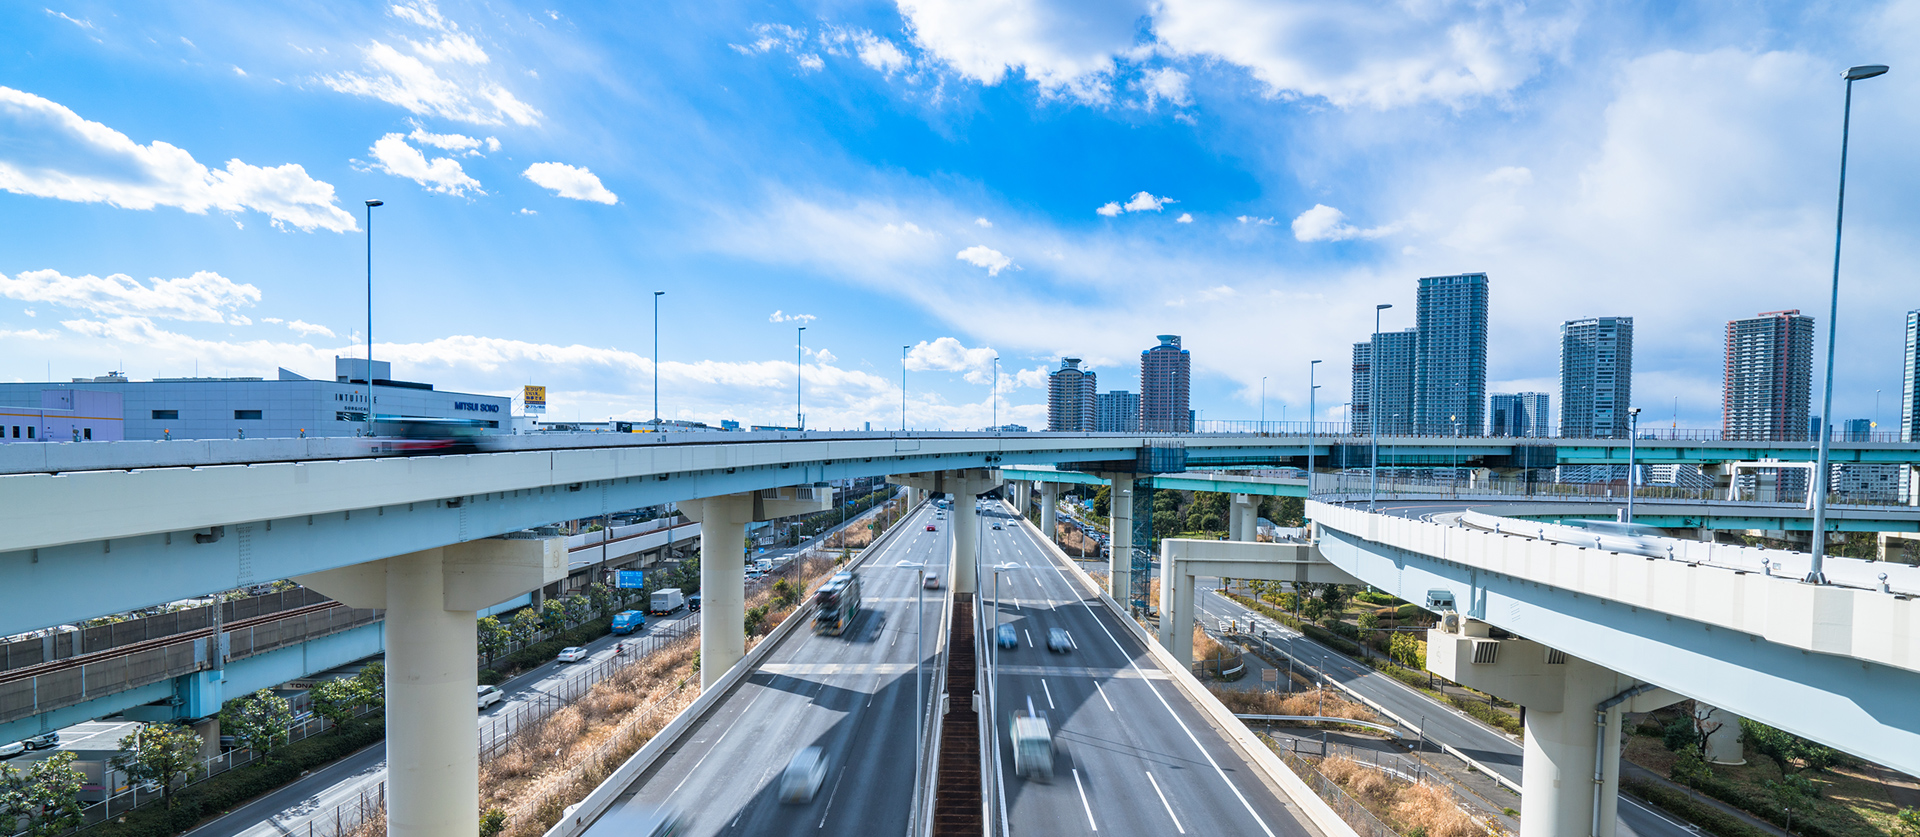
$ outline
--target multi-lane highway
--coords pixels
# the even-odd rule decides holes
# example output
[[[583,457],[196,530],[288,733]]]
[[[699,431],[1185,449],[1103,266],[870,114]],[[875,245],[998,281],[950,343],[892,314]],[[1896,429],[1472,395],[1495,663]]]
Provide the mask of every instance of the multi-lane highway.
[[[1094,834],[1141,835],[1309,835],[1318,833],[1232,742],[1176,689],[1169,676],[1109,610],[1099,605],[1031,531],[997,503],[985,517],[981,564],[1000,567],[997,609],[992,606],[995,579],[991,570],[983,571],[981,587],[996,621],[1015,628],[1018,647],[995,651],[1001,734],[999,780],[1004,790],[1007,830],[1014,835]],[[1052,781],[1031,781],[1015,775],[1011,745],[1004,732],[1010,714],[1029,703],[1048,716],[1057,748]],[[1066,629],[1075,648],[1062,654],[1047,650],[1047,633],[1052,628]]]
[[[940,569],[942,590],[924,590],[923,630],[928,660],[940,635],[950,531],[930,506],[924,506],[903,522],[904,528],[858,569],[862,582],[862,611],[843,636],[814,635],[807,626],[789,635],[754,672],[683,734],[677,743],[629,785],[586,833],[592,837],[623,837],[620,810],[628,808],[671,808],[684,815],[682,835],[897,834],[906,832],[914,800],[917,713],[915,709],[916,611],[920,606],[918,565],[928,562]],[[810,745],[824,748],[827,770],[816,797],[804,804],[782,803],[779,792],[781,772],[795,754]]]
[[[336,807],[353,803],[365,794],[374,795],[386,777],[385,744],[375,744],[188,832],[195,837],[283,837],[288,834],[307,833],[310,823],[332,828]],[[683,611],[675,616],[651,619],[645,633],[622,637],[606,636],[589,644],[590,657],[580,663],[564,665],[552,661],[501,684],[506,699],[477,714],[478,737],[484,741],[506,731],[493,729],[523,705],[563,691],[566,680],[588,666],[608,660],[614,655],[615,643],[667,632],[691,630],[698,625],[698,614]]]
[[[1196,603],[1200,618],[1252,626],[1256,634],[1264,630],[1273,646],[1396,715],[1430,739],[1452,747],[1518,787],[1522,778],[1522,747],[1516,741],[1471,718],[1412,689],[1389,676],[1361,664],[1217,594],[1218,579],[1197,579],[1196,587],[1201,590]],[[1642,837],[1692,837],[1696,832],[1688,825],[1622,796],[1617,817],[1621,834]],[[1459,511],[1467,506],[1457,503],[1381,503],[1380,512],[1416,517],[1428,513]]]

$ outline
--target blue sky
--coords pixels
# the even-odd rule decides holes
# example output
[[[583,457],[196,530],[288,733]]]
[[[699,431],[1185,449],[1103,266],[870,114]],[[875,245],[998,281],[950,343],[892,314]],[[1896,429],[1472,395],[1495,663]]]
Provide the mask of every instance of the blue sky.
[[[358,353],[365,322],[366,198],[385,200],[373,218],[376,356],[443,388],[506,394],[545,383],[555,418],[651,417],[654,291],[661,290],[661,412],[670,417],[791,423],[796,325],[806,325],[806,401],[812,427],[898,426],[901,347],[909,345],[909,422],[919,428],[988,424],[992,357],[1001,357],[1000,419],[1044,426],[1044,371],[1065,353],[1089,359],[1106,389],[1137,387],[1137,354],[1162,333],[1181,333],[1195,360],[1194,404],[1206,419],[1255,419],[1265,376],[1268,418],[1305,418],[1307,360],[1323,358],[1319,418],[1342,416],[1350,344],[1369,332],[1373,303],[1391,302],[1386,328],[1410,326],[1417,276],[1485,270],[1493,284],[1490,390],[1557,389],[1557,324],[1584,315],[1637,317],[1635,402],[1681,427],[1718,427],[1723,322],[1798,307],[1825,325],[1843,68],[1877,61],[1895,70],[1856,89],[1836,416],[1896,415],[1903,312],[1920,307],[1914,235],[1920,191],[1920,4],[1293,2],[1177,0],[1132,4],[1028,0],[616,5],[415,0],[398,4],[12,4],[0,15],[0,377],[272,375],[276,366],[325,377],[333,355]]]

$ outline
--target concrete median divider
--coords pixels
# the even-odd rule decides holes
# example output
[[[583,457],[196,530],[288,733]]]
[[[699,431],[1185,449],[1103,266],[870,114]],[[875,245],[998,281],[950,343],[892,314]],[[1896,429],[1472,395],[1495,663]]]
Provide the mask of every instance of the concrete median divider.
[[[545,833],[544,837],[577,837],[605,812],[627,787],[676,745],[685,734],[738,687],[740,683],[800,626],[806,623],[815,606],[810,598],[800,605],[717,682],[700,696],[580,802],[568,807],[561,820]],[[863,550],[857,558],[849,562],[848,568],[858,567],[877,554],[904,526],[896,524]]]
[[[1022,526],[1058,558],[1067,564],[1084,589],[1092,593],[1147,650],[1156,663],[1169,672],[1171,681],[1217,730],[1225,734],[1262,774],[1293,802],[1297,809],[1326,837],[1358,837],[1357,832],[1348,824],[1243,723],[1193,676],[1186,666],[1171,655],[1084,571],[1047,537],[1042,537],[1036,527],[1022,517]]]

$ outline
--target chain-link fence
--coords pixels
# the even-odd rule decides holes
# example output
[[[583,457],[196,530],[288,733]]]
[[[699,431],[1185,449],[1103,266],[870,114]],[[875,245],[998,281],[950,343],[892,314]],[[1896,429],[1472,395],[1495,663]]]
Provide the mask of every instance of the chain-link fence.
[[[666,645],[698,632],[697,624],[680,622],[634,638],[623,640],[626,652],[597,662],[574,665],[562,680],[548,688],[530,694],[492,716],[479,732],[480,761],[485,762],[506,751],[517,734],[538,724],[589,693],[593,687],[623,668],[640,662]]]

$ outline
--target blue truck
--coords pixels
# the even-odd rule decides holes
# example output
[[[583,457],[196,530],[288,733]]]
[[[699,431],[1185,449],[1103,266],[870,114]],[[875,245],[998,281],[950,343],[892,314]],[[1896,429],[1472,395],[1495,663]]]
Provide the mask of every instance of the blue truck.
[[[612,633],[619,635],[630,634],[638,630],[643,630],[646,625],[646,617],[642,612],[635,610],[619,612],[614,617],[612,624]]]

